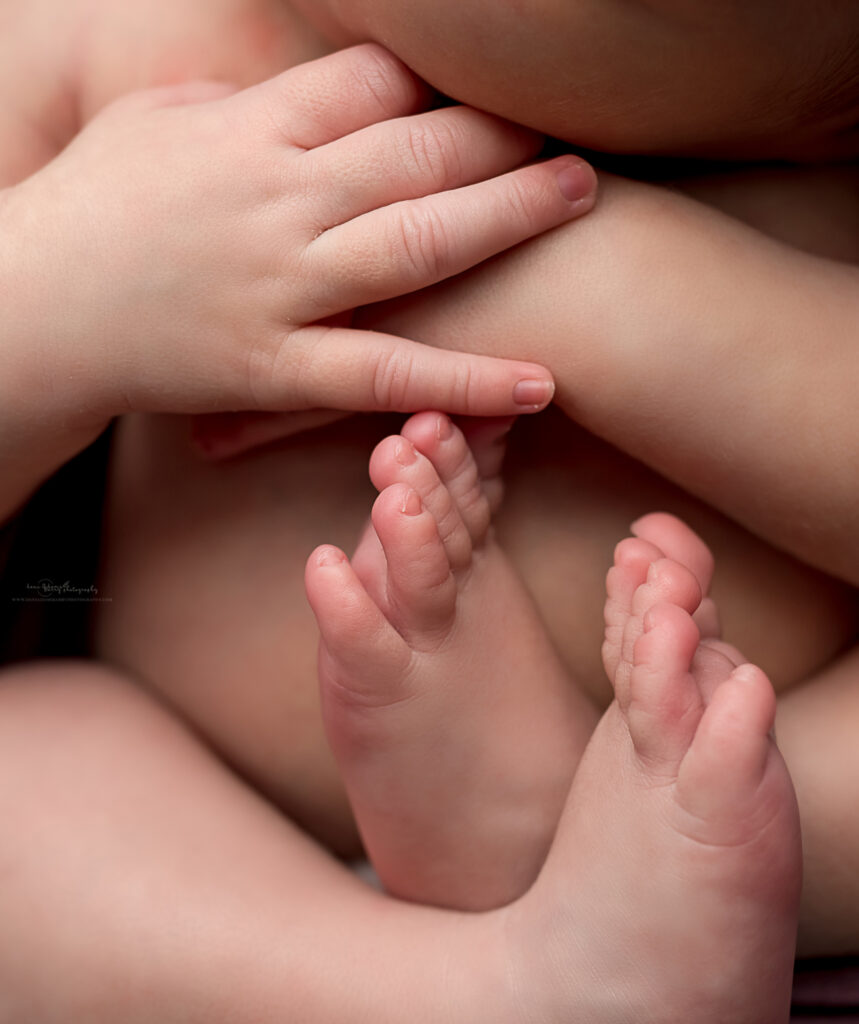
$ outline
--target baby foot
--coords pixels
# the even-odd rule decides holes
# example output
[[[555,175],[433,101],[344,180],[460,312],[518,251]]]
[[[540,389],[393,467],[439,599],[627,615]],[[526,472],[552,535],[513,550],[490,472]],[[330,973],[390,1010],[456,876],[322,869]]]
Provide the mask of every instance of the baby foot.
[[[703,637],[710,639],[720,636],[719,618],[715,603],[708,595],[714,571],[713,556],[702,540],[682,521],[667,513],[653,513],[643,517],[633,524],[634,537],[623,540],[615,550],[615,564],[608,572],[606,583],[607,597],[605,607],[606,632],[602,650],[603,663],[609,680],[613,681],[621,661],[628,665],[631,657],[631,647],[638,638],[642,625],[640,617],[630,618],[633,597],[638,587],[644,584],[651,566],[665,556],[689,570],[684,579],[674,579],[674,584],[681,587],[681,591],[674,591],[674,600],[690,611]],[[625,641],[627,649],[624,657],[623,646]],[[654,583],[658,590],[659,582],[655,579]]]
[[[329,546],[316,550],[307,563],[306,588],[321,631],[319,669],[325,725],[370,857],[387,890],[402,898],[471,910],[499,906],[522,894],[536,877],[552,838],[575,767],[596,721],[594,709],[568,678],[521,583],[492,536],[490,506],[498,500],[502,437],[510,423],[473,425],[471,451],[461,431],[443,414],[425,412],[409,419],[401,436],[386,438],[371,456],[371,478],[380,491],[369,525],[350,564],[342,552]]]
[[[774,1024],[788,1019],[801,867],[797,809],[790,778],[772,737],[776,698],[765,675],[717,638],[703,638],[692,616],[701,600],[701,561],[695,574],[645,539],[629,539],[620,545],[608,581],[606,660],[612,667],[616,699],[599,724],[579,766],[553,848],[537,883],[508,913],[507,933],[519,936],[513,963],[524,965],[520,988],[530,979],[532,998],[559,989],[558,969],[564,973],[561,992],[542,1020],[642,1021],[750,1024]],[[542,935],[538,967],[530,952]]]

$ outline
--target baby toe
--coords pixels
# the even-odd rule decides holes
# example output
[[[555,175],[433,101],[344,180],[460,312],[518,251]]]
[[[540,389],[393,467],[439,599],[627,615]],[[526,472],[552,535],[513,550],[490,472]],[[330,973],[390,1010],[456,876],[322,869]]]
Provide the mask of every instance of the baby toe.
[[[404,484],[394,484],[381,492],[373,508],[372,521],[385,555],[387,569],[385,585],[387,615],[397,630],[414,649],[433,648],[445,638],[453,623],[456,608],[457,586],[451,571],[451,563],[435,517],[424,505],[418,492]]]
[[[604,608],[605,634],[602,650],[603,663],[608,676],[613,685],[617,684],[616,676],[624,656],[623,641],[633,609],[633,598],[637,590],[646,580],[649,567],[652,563],[662,557],[662,552],[652,544],[635,538],[626,538],[616,546],[613,566],[609,569],[606,580],[606,600]],[[631,646],[626,653],[626,672],[631,668]]]
[[[462,431],[444,413],[424,413],[411,418],[402,431],[433,465],[440,480],[447,489],[470,536],[473,545],[482,544],[487,533],[491,518],[490,503],[484,491],[482,476],[473,453]]]
[[[430,459],[405,436],[398,435],[384,439],[376,448],[370,460],[370,475],[373,483],[381,491],[395,484],[407,485],[419,495],[422,505],[433,516],[450,564],[456,571],[470,567],[472,555],[472,543],[469,531],[462,519],[456,499]]]

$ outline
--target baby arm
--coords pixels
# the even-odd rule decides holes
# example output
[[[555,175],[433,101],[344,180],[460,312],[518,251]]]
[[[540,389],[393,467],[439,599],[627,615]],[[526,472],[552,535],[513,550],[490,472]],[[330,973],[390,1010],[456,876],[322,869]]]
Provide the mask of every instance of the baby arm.
[[[433,405],[460,413],[502,415],[544,407],[553,390],[548,374],[534,365],[447,353],[385,335],[351,329],[348,310],[429,285],[590,208],[593,174],[569,156],[512,171],[539,148],[537,137],[465,107],[426,112],[427,92],[408,70],[380,47],[366,45],[322,59],[238,94],[223,86],[199,83],[130,96],[107,109],[50,165],[0,197],[5,244],[0,259],[0,290],[4,311],[0,401],[1,517],[11,512],[37,483],[96,434],[111,417],[127,411],[168,412],[324,408],[407,411]]]
[[[859,467],[859,418],[854,395],[859,376],[855,326],[859,319],[859,270],[801,253],[677,193],[606,176],[597,209],[580,225],[561,228],[448,284],[361,314],[362,323],[434,344],[537,360],[550,367],[558,383],[557,401],[572,418],[793,554],[852,582],[859,580],[859,550],[856,546]]]

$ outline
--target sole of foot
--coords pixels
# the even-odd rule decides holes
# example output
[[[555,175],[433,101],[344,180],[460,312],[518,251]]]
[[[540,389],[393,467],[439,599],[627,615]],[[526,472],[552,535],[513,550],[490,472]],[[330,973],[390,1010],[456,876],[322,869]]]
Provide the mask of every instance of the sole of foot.
[[[379,492],[371,520],[351,561],[335,547],[318,548],[308,561],[305,587],[321,631],[319,670],[325,724],[369,855],[387,890],[397,896],[421,902],[472,910],[499,906],[522,894],[535,879],[552,839],[574,769],[596,722],[596,711],[570,680],[553,649],[528,594],[492,535],[491,514],[500,497],[499,473],[508,421],[473,425],[468,438],[442,413],[423,413],[409,419],[402,432],[381,442],[371,457],[370,475]]]

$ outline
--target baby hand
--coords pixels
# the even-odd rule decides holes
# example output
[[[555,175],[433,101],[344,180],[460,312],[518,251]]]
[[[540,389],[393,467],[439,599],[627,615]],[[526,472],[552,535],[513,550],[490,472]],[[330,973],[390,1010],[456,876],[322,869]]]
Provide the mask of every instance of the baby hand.
[[[233,409],[296,410],[317,408],[406,411],[430,406],[466,414],[509,414],[544,405],[552,394],[549,374],[533,364],[446,352],[383,334],[353,330],[345,311],[427,286],[586,211],[593,203],[594,173],[571,156],[509,171],[537,153],[538,137],[466,107],[425,111],[429,94],[405,67],[378,46],[365,45],[304,65],[242,93],[209,83],[163,89],[126,97],[98,116],[56,160],[7,195],[6,221],[19,228],[12,327],[27,342],[20,348],[41,358],[51,398],[110,417],[124,411],[214,412]]]

